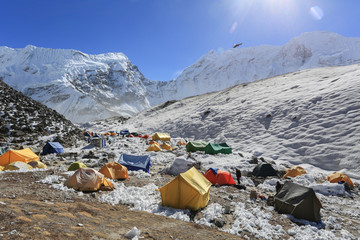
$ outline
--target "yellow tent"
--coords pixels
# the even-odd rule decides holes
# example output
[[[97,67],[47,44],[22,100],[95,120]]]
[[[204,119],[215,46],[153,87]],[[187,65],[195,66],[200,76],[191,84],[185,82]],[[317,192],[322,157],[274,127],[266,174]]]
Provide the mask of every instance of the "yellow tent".
[[[110,178],[111,179],[129,179],[128,170],[126,167],[117,162],[112,162],[104,165],[99,171],[101,173],[106,177]]]
[[[2,171],[6,168],[4,166],[0,166],[0,171]]]
[[[68,171],[74,171],[80,168],[87,168],[87,166],[83,163],[79,161],[77,161],[73,163],[69,166]]]
[[[47,167],[45,164],[39,161],[32,161],[27,163],[34,168],[39,168],[46,169]]]
[[[159,146],[163,149],[172,151],[174,149],[169,145],[170,144],[164,143],[163,144]]]
[[[0,156],[0,166],[5,166],[13,162],[18,161],[24,162],[27,163],[34,160],[38,161],[39,159],[39,157],[33,152],[28,148],[20,150],[10,150]]]
[[[158,152],[156,151],[161,151],[161,149],[159,145],[157,144],[153,144],[149,146],[146,151],[153,151]]]
[[[349,186],[354,187],[354,185],[352,181],[346,174],[338,172],[334,172],[334,173],[328,176],[327,179],[328,181],[332,183],[336,183],[340,181],[348,182]]]
[[[5,166],[4,170],[30,170],[33,168],[30,165],[21,161],[14,161],[16,162],[11,162],[11,163]]]
[[[170,135],[167,133],[156,133],[152,136],[152,140],[157,140],[166,141],[170,141],[171,139]]]
[[[65,181],[64,185],[70,188],[74,188],[75,190],[86,191],[96,191],[100,189],[101,190],[113,190],[113,184],[109,181],[105,179],[104,175],[93,169],[89,168],[79,168],[70,178]]]
[[[209,200],[209,190],[212,184],[195,168],[193,167],[186,172],[179,175],[166,185],[157,190],[160,191],[162,200],[162,205],[174,208],[184,209],[197,210],[206,206]]]
[[[289,169],[288,169],[286,173],[283,177],[283,178],[290,177],[294,177],[299,176],[303,174],[306,174],[307,173],[304,168],[303,168],[300,166],[294,166]]]

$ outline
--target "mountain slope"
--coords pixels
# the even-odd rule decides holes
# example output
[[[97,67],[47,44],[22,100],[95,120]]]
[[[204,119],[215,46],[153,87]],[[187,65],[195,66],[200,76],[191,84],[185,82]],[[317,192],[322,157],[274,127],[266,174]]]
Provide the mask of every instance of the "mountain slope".
[[[83,138],[81,134],[81,130],[74,125],[62,115],[40,103],[39,103],[15,90],[0,80],[0,145],[7,146],[16,147],[16,144],[21,145],[37,145],[42,148],[47,140],[54,140],[54,138],[66,147],[68,146],[75,145],[78,140]]]
[[[261,155],[267,159],[274,159],[277,163],[286,162],[293,164],[302,164],[306,163],[330,171],[345,169],[355,177],[360,170],[359,140],[360,132],[360,64],[351,66],[320,68],[301,71],[254,82],[235,86],[221,91],[187,98],[165,106],[158,106],[140,113],[129,119],[128,124],[122,127],[147,133],[159,132],[168,132],[172,135],[193,139],[202,139],[212,142],[226,142],[237,151],[249,152],[257,156]],[[109,129],[120,129],[116,124],[110,125],[103,123],[92,126],[98,131]]]
[[[350,38],[327,32],[313,32],[302,34],[282,46],[262,46],[247,48],[233,48],[220,53],[212,51],[202,57],[198,61],[188,68],[175,80],[164,82],[147,80],[123,53],[113,53],[94,55],[90,55],[74,50],[50,49],[28,46],[23,49],[13,49],[6,47],[0,47],[0,75],[6,83],[34,99],[57,111],[73,122],[79,123],[116,116],[129,117],[149,107],[168,101],[224,89],[237,84],[262,79],[300,70],[311,68],[355,64],[360,62],[360,38]]]
[[[13,49],[5,47],[0,47],[0,75],[6,83],[18,90],[64,115],[70,120],[74,122],[82,122],[97,119],[103,119],[108,117],[120,115],[130,116],[150,106],[144,95],[146,91],[142,83],[143,76],[139,71],[136,66],[132,65],[128,58],[123,53],[112,53],[96,55],[88,55],[75,50],[68,50],[39,48],[32,46],[28,46],[23,49]]]
[[[192,65],[185,69],[181,75],[175,80],[171,81],[166,84],[153,82],[147,83],[148,98],[152,106],[171,99],[181,99],[185,97],[201,94],[208,92],[221,90],[234,85],[238,84],[271,77],[283,74],[311,68],[333,66],[348,65],[360,62],[360,38],[354,38],[344,37],[336,33],[324,32],[309,32],[294,38],[282,46],[270,46],[266,45],[248,48],[234,48],[221,52],[211,51],[202,57]]]

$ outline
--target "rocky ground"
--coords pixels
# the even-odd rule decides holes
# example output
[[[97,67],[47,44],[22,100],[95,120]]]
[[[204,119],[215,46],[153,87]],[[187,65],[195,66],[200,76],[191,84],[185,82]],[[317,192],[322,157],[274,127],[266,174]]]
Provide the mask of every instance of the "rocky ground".
[[[127,206],[99,203],[94,196],[102,193],[88,193],[81,197],[75,193],[59,191],[51,188],[47,185],[37,182],[54,171],[49,171],[28,172],[24,173],[18,172],[4,173],[0,174],[0,186],[2,190],[0,196],[0,223],[0,239],[125,239],[125,234],[135,226],[141,230],[141,236],[147,239],[239,239],[239,237],[202,225],[177,220],[144,212],[134,211],[129,210]]]

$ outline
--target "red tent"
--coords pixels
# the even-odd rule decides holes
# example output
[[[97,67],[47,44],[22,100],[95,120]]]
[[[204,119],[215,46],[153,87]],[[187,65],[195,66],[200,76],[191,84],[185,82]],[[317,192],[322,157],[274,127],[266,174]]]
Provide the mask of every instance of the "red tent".
[[[214,185],[216,184],[221,185],[235,185],[235,182],[233,178],[232,177],[231,173],[219,170],[216,168],[211,168],[205,173],[205,177]]]

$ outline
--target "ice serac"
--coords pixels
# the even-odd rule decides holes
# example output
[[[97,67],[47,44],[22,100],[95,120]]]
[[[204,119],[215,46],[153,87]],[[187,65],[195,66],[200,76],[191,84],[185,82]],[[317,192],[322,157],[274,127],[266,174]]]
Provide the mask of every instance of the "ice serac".
[[[34,99],[54,109],[73,122],[84,122],[99,119],[104,119],[113,116],[130,116],[150,106],[146,96],[146,89],[143,84],[144,77],[135,65],[122,53],[112,53],[96,55],[90,55],[74,50],[53,49],[41,48],[30,45],[22,49],[14,49],[6,47],[0,47],[0,75],[6,83],[19,90]]]
[[[360,38],[356,38],[344,37],[336,33],[316,31],[318,32],[303,33],[299,36],[294,38],[282,46],[275,46],[265,45],[247,48],[232,48],[223,52],[217,52],[213,50],[200,58],[197,62],[185,69],[181,75],[176,79],[165,84],[160,82],[148,82],[147,87],[148,91],[147,96],[151,105],[159,104],[165,100],[176,99],[181,99],[186,97],[224,89],[238,84],[271,77],[301,70],[313,68],[355,64],[360,62]]]

